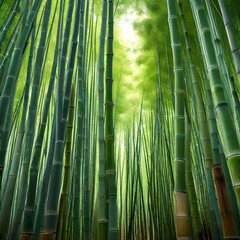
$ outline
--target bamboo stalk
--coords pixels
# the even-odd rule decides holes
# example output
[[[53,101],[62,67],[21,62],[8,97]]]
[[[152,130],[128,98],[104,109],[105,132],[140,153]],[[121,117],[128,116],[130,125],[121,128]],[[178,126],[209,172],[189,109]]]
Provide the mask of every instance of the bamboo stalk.
[[[37,15],[41,2],[40,0],[35,0],[32,6],[32,10],[28,17],[27,22],[23,31],[21,31],[20,35],[17,41],[16,46],[13,53],[6,78],[6,80],[0,99],[0,115],[2,116],[0,119],[0,178],[1,180],[4,167],[5,157],[7,145],[8,133],[7,125],[6,121],[9,113],[12,111],[11,106],[12,106],[11,102],[15,95],[14,89],[16,88],[17,78],[19,72],[21,60],[23,55],[22,54],[26,43],[32,29],[33,23]]]
[[[174,195],[176,207],[175,213],[176,229],[177,239],[185,238],[190,240],[192,237],[191,228],[191,224],[189,216],[188,202],[186,190],[185,179],[185,159],[184,152],[185,130],[184,103],[185,85],[184,80],[183,69],[181,61],[181,47],[176,11],[175,6],[175,2],[171,0],[167,0],[168,13],[168,17],[170,33],[173,56],[174,69],[175,85],[174,91],[175,95],[175,142],[174,171],[174,181],[175,179]]]
[[[227,34],[229,43],[231,50],[233,58],[235,65],[236,72],[238,76],[239,81],[240,79],[240,53],[239,48],[235,39],[235,37],[233,33],[231,23],[228,15],[227,10],[224,3],[224,0],[218,0],[223,20]]]
[[[107,53],[106,78],[105,104],[105,133],[106,155],[106,173],[107,187],[108,199],[107,197],[108,205],[108,240],[113,240],[118,239],[118,235],[117,210],[117,205],[116,200],[117,196],[116,181],[115,177],[116,177],[115,163],[114,152],[114,131],[113,108],[112,92],[113,72],[113,48],[114,12],[114,0],[108,0],[108,30]]]
[[[218,64],[217,63],[216,57],[212,41],[208,23],[206,17],[205,11],[201,1],[192,0],[191,4],[193,11],[193,13],[196,17],[196,25],[201,37],[200,46],[201,44],[201,49],[204,53],[208,74],[211,90],[214,106],[216,117],[218,124],[218,128],[223,145],[224,151],[226,155],[227,159],[228,166],[231,176],[234,189],[237,198],[238,206],[240,210],[240,176],[238,173],[240,169],[240,148],[236,132],[230,110],[225,98],[224,94],[224,90]]]
[[[107,0],[102,0],[102,17],[101,21],[100,40],[99,48],[98,71],[98,100],[99,104],[98,109],[99,118],[98,135],[99,140],[98,144],[99,148],[99,179],[98,208],[98,240],[102,240],[107,238],[107,231],[108,225],[106,205],[106,172],[105,153],[104,130],[104,66],[105,44],[106,27],[107,19]]]

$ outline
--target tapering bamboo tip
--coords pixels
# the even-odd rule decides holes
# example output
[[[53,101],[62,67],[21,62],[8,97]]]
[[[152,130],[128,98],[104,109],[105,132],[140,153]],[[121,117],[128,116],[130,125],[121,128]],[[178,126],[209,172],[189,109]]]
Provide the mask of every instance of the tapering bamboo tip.
[[[25,233],[21,233],[20,238],[20,240],[32,240],[33,238],[33,233],[28,232],[30,233],[23,232]]]
[[[40,240],[56,240],[56,233],[52,231],[44,231],[40,233]]]

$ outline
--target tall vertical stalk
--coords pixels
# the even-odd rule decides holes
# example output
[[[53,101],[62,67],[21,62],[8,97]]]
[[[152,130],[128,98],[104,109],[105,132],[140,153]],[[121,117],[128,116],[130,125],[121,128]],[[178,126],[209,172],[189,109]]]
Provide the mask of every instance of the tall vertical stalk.
[[[9,221],[11,208],[13,199],[14,190],[16,185],[17,175],[19,168],[21,156],[21,152],[22,144],[23,139],[25,130],[25,123],[27,111],[29,100],[29,91],[30,87],[32,70],[33,60],[33,56],[35,40],[35,28],[34,26],[32,33],[30,52],[27,73],[26,82],[24,96],[23,110],[20,125],[18,131],[16,142],[14,147],[12,159],[9,172],[9,175],[7,179],[3,194],[1,197],[2,203],[1,201],[0,222],[0,235],[1,237],[4,233],[6,229],[8,221]]]
[[[113,73],[113,54],[114,20],[114,0],[108,0],[108,30],[107,53],[106,79],[105,107],[105,133],[106,155],[106,176],[107,182],[108,204],[108,240],[114,240],[118,239],[118,232],[117,211],[117,199],[116,176],[115,164],[114,151],[114,132],[113,109],[112,91]]]
[[[106,32],[107,12],[107,0],[102,0],[102,14],[100,38],[99,50],[98,69],[98,108],[99,119],[98,130],[98,136],[99,142],[98,140],[99,152],[99,180],[98,203],[98,240],[107,239],[107,223],[108,225],[107,219],[106,212],[107,214],[106,207],[107,207],[106,202],[106,173],[105,154],[104,131],[104,73],[105,39]]]
[[[72,19],[72,14],[74,6],[74,1],[70,1],[68,7],[67,16],[63,39],[62,48],[60,56],[59,77],[57,85],[56,114],[56,138],[54,146],[54,152],[53,163],[51,173],[46,204],[44,219],[43,231],[41,233],[40,238],[43,239],[49,238],[54,240],[56,237],[57,219],[58,207],[58,203],[60,194],[61,186],[61,181],[63,164],[63,160],[64,146],[66,134],[68,111],[69,113],[69,106],[70,92],[72,80],[72,69],[67,69],[70,70],[67,75],[66,82],[64,78],[66,69],[68,46],[71,25]],[[75,64],[70,61],[69,68],[73,68],[72,64]],[[73,50],[70,54],[75,54]],[[65,92],[63,91],[65,86]],[[73,43],[76,44],[76,42]]]
[[[211,37],[211,34],[207,20],[204,7],[201,0],[190,0],[193,12],[195,16],[194,20],[198,31],[201,38],[200,43],[201,49],[204,54],[204,58],[206,63],[210,85],[213,101],[215,113],[218,125],[218,128],[223,146],[224,151],[226,155],[228,166],[230,173],[234,189],[237,199],[238,205],[238,209],[240,209],[240,186],[239,188],[240,177],[239,173],[240,169],[240,147],[233,120],[231,114],[230,109],[225,97],[223,88],[222,79],[217,61],[215,52]]]
[[[195,233],[195,238],[199,240],[203,238],[203,231],[200,217],[199,213],[198,206],[197,198],[193,179],[191,163],[191,152],[190,148],[191,142],[191,125],[190,121],[188,117],[187,116],[185,129],[186,133],[185,146],[186,168],[186,176],[187,188],[189,200],[189,202],[191,206],[191,217],[193,229]]]
[[[218,0],[223,20],[227,34],[229,43],[231,50],[233,58],[235,64],[236,72],[238,76],[239,81],[240,79],[240,51],[234,36],[231,24],[226,7],[225,8],[224,0]]]
[[[8,115],[12,110],[12,105],[11,103],[15,95],[15,91],[16,87],[18,72],[19,74],[20,64],[23,56],[22,54],[29,36],[32,29],[33,23],[37,15],[41,2],[40,0],[35,0],[32,6],[31,12],[28,17],[27,22],[23,31],[21,31],[20,35],[17,41],[9,66],[5,84],[0,98],[0,116],[1,114],[0,123],[0,180],[2,179],[2,175],[4,167],[6,150],[7,148],[7,142],[9,129],[7,127],[7,119]],[[1,187],[1,181],[0,184]]]
[[[191,238],[192,237],[190,217],[189,215],[188,202],[185,179],[185,155],[184,151],[185,135],[185,121],[184,110],[185,106],[184,102],[185,86],[184,79],[182,62],[181,57],[181,46],[178,25],[177,17],[174,0],[167,0],[168,13],[168,17],[170,33],[174,67],[175,89],[174,88],[175,98],[175,142],[174,171],[174,179],[175,183],[174,188],[174,193],[176,208],[175,219],[176,217],[176,233],[178,239],[182,237],[187,238]]]
[[[29,167],[31,158],[32,148],[34,140],[35,132],[35,127],[37,116],[37,109],[39,102],[39,98],[40,88],[42,80],[42,73],[44,69],[44,56],[46,53],[46,47],[48,27],[52,2],[51,0],[46,3],[45,7],[43,19],[41,27],[41,34],[39,44],[37,50],[36,60],[34,68],[34,74],[31,97],[29,104],[28,116],[26,124],[26,131],[24,137],[24,146],[22,152],[23,160],[21,166],[19,180],[21,184],[19,186],[19,194],[17,197],[17,210],[13,214],[13,220],[12,226],[10,232],[12,235],[17,234],[19,228],[24,207],[25,200],[27,192]]]
[[[180,0],[178,3],[185,35],[186,46],[188,53],[188,60],[190,64],[190,71],[193,85],[194,93],[196,98],[197,108],[197,115],[199,120],[199,124],[200,132],[203,148],[204,157],[206,162],[206,171],[210,172],[211,170],[213,178],[217,196],[217,200],[221,215],[224,236],[227,237],[232,235],[236,233],[236,228],[232,208],[230,202],[229,195],[226,188],[225,180],[220,163],[220,159],[218,145],[216,142],[218,138],[216,131],[214,131],[216,128],[215,118],[212,110],[210,107],[211,98],[208,98],[208,104],[206,109],[209,113],[208,116],[212,116],[207,125],[205,110],[197,77],[196,72],[196,68],[193,62],[192,55],[186,28],[182,8],[182,4]],[[211,201],[214,192],[209,191],[210,199],[210,206],[216,203]],[[209,128],[211,132],[211,142],[210,137]],[[229,204],[224,206],[223,202]],[[207,178],[211,181],[213,179]],[[231,230],[234,232],[230,234]],[[229,221],[232,224],[228,224]]]

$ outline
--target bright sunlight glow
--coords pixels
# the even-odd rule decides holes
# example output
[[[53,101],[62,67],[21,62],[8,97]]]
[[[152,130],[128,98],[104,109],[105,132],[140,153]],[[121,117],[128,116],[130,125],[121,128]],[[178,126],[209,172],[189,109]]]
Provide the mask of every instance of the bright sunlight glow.
[[[137,13],[132,10],[129,10],[126,15],[123,15],[120,20],[119,23],[119,24],[121,35],[124,41],[128,42],[131,45],[135,43],[137,39],[137,35],[135,31],[134,30],[133,25],[134,21],[136,21],[138,17]]]

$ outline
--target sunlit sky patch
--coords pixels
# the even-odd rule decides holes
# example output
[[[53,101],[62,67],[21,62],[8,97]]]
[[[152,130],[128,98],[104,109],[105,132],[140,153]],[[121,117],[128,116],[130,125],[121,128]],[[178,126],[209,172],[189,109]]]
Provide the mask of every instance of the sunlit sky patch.
[[[140,17],[133,9],[129,9],[126,13],[126,14],[121,16],[120,20],[119,20],[117,25],[119,29],[121,38],[127,48],[128,54],[131,60],[132,58],[132,60],[136,59],[137,55],[137,51],[138,41],[139,41],[138,36],[133,26],[135,21],[138,21]],[[132,64],[134,64],[134,61],[132,61]]]
[[[126,14],[126,15],[121,16],[120,20],[118,23],[120,30],[122,39],[132,45],[137,39],[137,35],[135,31],[134,30],[133,25],[134,21],[136,21],[138,17],[137,13],[135,11],[131,10],[129,10]]]

